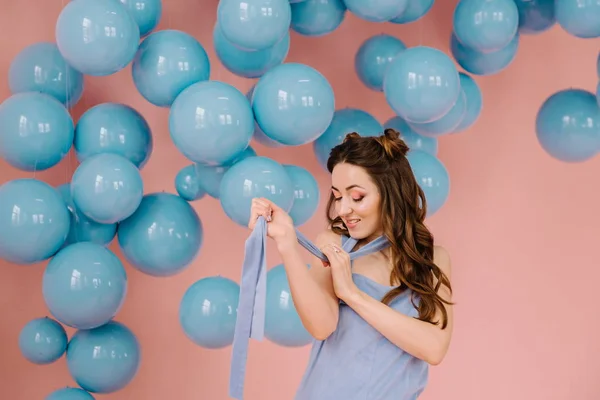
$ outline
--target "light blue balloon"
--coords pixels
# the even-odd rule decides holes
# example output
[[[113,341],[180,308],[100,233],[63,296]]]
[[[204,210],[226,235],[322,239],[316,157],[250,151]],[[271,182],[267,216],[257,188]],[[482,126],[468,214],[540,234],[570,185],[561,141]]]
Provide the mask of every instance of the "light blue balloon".
[[[34,179],[18,179],[6,182],[0,186],[0,257],[6,261],[17,264],[33,264],[47,259],[55,254],[65,242],[70,228],[70,216],[66,205],[57,190],[44,182]]]
[[[279,264],[267,272],[267,284],[265,324],[265,337],[276,344],[286,347],[302,347],[312,342],[312,337],[304,327],[295,307],[292,297],[286,273],[283,264]]]
[[[140,37],[140,30],[135,20],[125,6],[118,0],[75,0],[66,4],[57,19],[55,33],[57,46],[64,59],[75,69],[84,74],[95,76],[104,76],[113,74],[124,68],[132,61],[138,48]]]
[[[555,16],[558,23],[567,33],[576,37],[587,39],[600,37],[600,1],[596,0],[581,0],[577,1],[571,0],[556,0],[554,5],[555,7]]]
[[[198,183],[201,189],[205,191],[210,196],[216,199],[220,199],[220,188],[223,175],[229,170],[229,168],[239,161],[249,157],[253,157],[257,155],[253,148],[249,146],[232,160],[221,166],[208,166],[200,164],[195,164],[196,174],[198,178]]]
[[[213,349],[223,348],[232,344],[237,316],[240,288],[238,284],[230,279],[218,276],[200,279],[187,289],[180,303],[179,314],[180,324],[185,334],[193,343],[204,348]]]
[[[181,169],[177,174],[175,178],[175,189],[180,197],[187,201],[194,201],[202,199],[207,194],[200,186],[199,180],[195,168],[195,164],[191,164]]]
[[[108,153],[101,153],[88,158],[79,165],[73,175],[71,185],[71,193],[74,204],[83,214],[92,220],[100,223],[107,224],[119,222],[130,216],[138,207],[142,199],[144,187],[140,172],[136,166],[128,160],[120,155]]]
[[[245,50],[260,50],[272,47],[286,35],[290,27],[291,19],[291,10],[289,0],[220,0],[217,9],[217,21],[225,38],[231,43]]]
[[[68,236],[63,245],[65,247],[74,243],[83,242],[91,242],[97,244],[106,246],[112,241],[116,234],[117,224],[101,224],[91,220],[78,210],[72,199],[71,192],[71,185],[69,183],[61,185],[57,188],[63,199],[70,213],[70,227]]]
[[[90,394],[82,389],[78,388],[64,387],[66,388],[59,389],[49,394],[44,400],[94,400],[94,397]]]
[[[431,216],[438,212],[446,202],[449,196],[450,186],[450,182],[449,175],[445,167],[440,160],[428,153],[418,150],[412,150],[407,154],[407,158],[411,166],[413,173],[418,184],[424,192],[427,204],[427,216]]]
[[[361,19],[372,22],[387,22],[400,15],[405,11],[409,3],[409,0],[344,0],[344,2],[349,11]]]
[[[266,136],[258,124],[255,119],[255,126],[253,134],[253,140],[265,146],[272,148],[276,148],[283,147],[284,145]],[[254,84],[246,95],[250,102],[252,101],[252,97],[254,89]]]
[[[354,62],[355,71],[363,84],[374,91],[383,91],[383,82],[386,70],[388,66],[397,54],[405,50],[406,46],[402,41],[392,36],[385,34],[381,34],[372,36],[363,42],[356,54]]]
[[[384,80],[383,87],[386,100],[395,113],[408,122],[426,123],[440,118],[449,112],[457,100],[460,94],[460,81],[458,72],[452,60],[443,52],[434,48],[423,46],[416,46],[405,50],[398,54],[388,67]]]
[[[246,148],[250,143],[254,129],[254,117],[250,103],[244,94],[229,84],[217,81],[204,81],[192,85],[185,89],[177,98],[170,109],[169,120],[169,129],[171,138],[177,148],[185,157],[194,162],[206,165],[221,165],[230,160]]]
[[[396,24],[406,24],[417,21],[426,15],[430,10],[434,4],[434,0],[410,0],[405,10],[398,16],[392,19],[390,22]]]
[[[88,109],[80,118],[76,126],[74,145],[78,160],[82,162],[91,156],[103,153],[110,153],[123,156],[140,169],[148,162],[153,150],[153,140],[151,128],[144,117],[138,111],[127,105],[118,103],[103,103]]]
[[[291,29],[297,33],[305,36],[316,37],[323,36],[333,32],[341,25],[345,18],[347,8],[342,0],[306,0],[291,4],[292,15],[291,20]]]
[[[46,170],[58,164],[71,149],[74,136],[74,128],[73,121],[68,111],[63,104],[53,97],[47,94],[32,92],[25,92],[12,95],[0,104],[0,156],[10,165],[20,170],[29,172]]]
[[[293,221],[295,226],[301,226],[313,217],[319,205],[320,197],[320,190],[317,182],[313,175],[306,169],[300,166],[284,164],[283,165],[291,180],[294,188],[294,200],[293,205],[289,212],[289,214]]]
[[[313,150],[320,165],[327,171],[327,161],[332,148],[342,143],[347,134],[355,132],[363,136],[379,136],[383,134],[383,127],[372,115],[362,110],[351,108],[345,108],[336,111],[331,123],[325,132],[313,144]]]
[[[266,136],[275,141],[288,146],[295,146],[310,143],[320,136],[327,128],[333,117],[335,110],[335,98],[333,89],[327,79],[317,70],[307,65],[296,63],[286,63],[273,68],[260,78],[256,84],[252,96],[252,105],[256,121]]]
[[[595,95],[587,90],[579,89],[565,89],[555,93],[546,99],[539,109],[536,118],[536,136],[542,148],[552,157],[560,161],[574,163],[586,161],[597,155],[600,150],[600,110]]]
[[[111,393],[121,390],[131,382],[137,374],[141,360],[141,347],[135,334],[127,327],[121,323],[112,321],[102,326],[89,330],[78,330],[71,339],[67,351],[67,364],[70,374],[80,387],[91,393]]]
[[[466,110],[461,121],[456,128],[454,128],[453,133],[457,133],[465,130],[471,127],[480,116],[483,106],[482,93],[478,85],[473,78],[467,74],[460,72],[460,76],[461,88],[464,93],[466,101]]]
[[[456,5],[453,16],[453,33],[462,45],[473,50],[483,53],[495,52],[507,46],[516,35],[519,24],[519,12],[514,0],[460,0]]]
[[[257,156],[258,157],[249,157],[234,164],[223,176],[220,188],[220,203],[227,216],[233,221],[241,226],[247,227],[250,218],[251,204],[253,198],[262,197],[270,200],[287,212],[291,210],[294,200],[294,187],[291,179],[282,165],[270,158]]]
[[[42,283],[42,291],[46,305],[54,317],[63,324],[79,329],[91,329],[105,324],[114,318],[121,308],[125,300],[128,286],[127,275],[122,263],[112,251],[101,245],[88,242],[81,242],[70,245],[59,251],[49,262],[44,272]]]
[[[290,45],[290,36],[288,32],[284,35],[282,39],[274,45],[264,49],[252,51],[241,49],[228,41],[224,36],[221,31],[217,23],[213,30],[213,43],[215,50],[217,56],[225,68],[237,76],[248,78],[258,78],[265,74],[268,70],[282,63],[287,56]]]
[[[44,318],[38,318],[31,320],[21,329],[18,340],[19,348],[23,356],[29,361],[35,364],[42,365],[50,364],[58,360],[66,351],[68,340],[66,332],[62,325],[51,318],[46,317]]]
[[[12,94],[27,92],[40,92],[50,95],[68,107],[74,107],[82,97],[84,86],[83,75],[68,64],[58,50],[56,44],[47,42],[39,42],[28,46],[21,50],[12,61],[9,68],[8,77],[9,87]]]
[[[384,125],[384,129],[390,128],[399,132],[401,138],[411,150],[422,150],[434,156],[437,156],[439,146],[437,137],[426,137],[415,132],[408,123],[398,116],[396,116],[389,119]]]
[[[449,112],[437,120],[425,123],[409,123],[413,130],[418,133],[425,136],[431,136],[436,137],[452,133],[460,123],[466,112],[466,97],[464,92],[461,87],[461,92],[456,102]]]
[[[466,71],[472,74],[483,76],[492,75],[501,72],[510,65],[516,56],[519,46],[519,34],[517,34],[507,46],[497,51],[488,53],[482,53],[464,46],[459,42],[453,34],[451,37],[450,47],[451,53],[458,64]]]
[[[202,44],[189,34],[178,30],[161,30],[150,34],[141,43],[132,63],[132,76],[135,87],[144,98],[153,105],[161,107],[170,107],[178,95],[185,89],[198,82],[207,81],[210,77],[211,67],[209,58]]]
[[[120,247],[124,256],[133,267],[148,275],[159,277],[173,276],[185,270],[198,255],[202,247],[204,231],[200,218],[187,201],[176,195],[168,193],[153,193],[145,195],[139,207],[133,215],[120,223],[117,234]]]
[[[555,10],[554,6],[555,0],[514,0],[519,12],[519,33],[522,34],[535,35],[546,31],[556,24],[555,15]]]
[[[162,0],[120,0],[126,7],[138,25],[141,37],[143,37],[150,33],[158,24],[160,22],[162,15]]]

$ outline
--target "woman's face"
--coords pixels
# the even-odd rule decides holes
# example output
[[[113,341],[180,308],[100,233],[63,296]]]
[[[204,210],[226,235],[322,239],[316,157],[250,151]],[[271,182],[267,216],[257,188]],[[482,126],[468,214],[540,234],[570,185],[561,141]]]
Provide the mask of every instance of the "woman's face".
[[[382,231],[380,206],[381,202],[380,192],[365,170],[363,168],[350,164],[342,163],[335,166],[332,173],[332,191],[335,201],[335,212],[341,217],[349,231],[350,236],[356,239],[371,239],[381,235]]]

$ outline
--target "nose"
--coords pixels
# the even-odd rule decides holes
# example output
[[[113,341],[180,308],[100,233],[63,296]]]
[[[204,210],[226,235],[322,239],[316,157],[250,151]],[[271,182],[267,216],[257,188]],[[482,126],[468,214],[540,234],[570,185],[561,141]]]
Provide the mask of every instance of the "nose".
[[[346,199],[341,199],[339,203],[339,207],[338,212],[339,216],[346,216],[351,214],[352,210],[352,209],[349,203]]]

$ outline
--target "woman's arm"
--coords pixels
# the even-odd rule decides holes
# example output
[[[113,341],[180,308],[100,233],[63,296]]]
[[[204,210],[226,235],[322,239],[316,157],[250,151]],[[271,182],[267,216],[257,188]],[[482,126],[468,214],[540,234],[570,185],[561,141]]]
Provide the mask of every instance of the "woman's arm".
[[[294,305],[306,330],[317,340],[325,340],[337,327],[339,312],[339,300],[334,293],[330,269],[324,267],[319,259],[313,256],[309,269],[299,253],[300,247],[296,241],[285,245],[277,245],[286,271]],[[340,241],[339,236],[329,230],[319,235],[315,241],[315,246],[320,247],[335,240]]]
[[[434,325],[400,313],[359,290],[353,293],[348,299],[342,300],[391,342],[408,353],[433,365],[438,365],[446,355],[452,334],[453,320],[452,306],[445,305],[448,315],[448,324],[445,329],[441,329],[441,312],[438,311],[436,316],[440,322],[440,325]],[[448,253],[442,247],[436,247],[434,261],[450,280],[451,265]],[[441,286],[439,294],[447,301],[451,301],[451,294],[446,286]]]

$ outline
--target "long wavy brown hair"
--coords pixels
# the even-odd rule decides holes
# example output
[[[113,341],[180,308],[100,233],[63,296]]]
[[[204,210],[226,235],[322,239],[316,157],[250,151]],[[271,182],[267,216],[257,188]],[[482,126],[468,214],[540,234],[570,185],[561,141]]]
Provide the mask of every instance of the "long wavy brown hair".
[[[390,259],[393,266],[390,278],[390,285],[398,285],[388,292],[381,301],[389,305],[393,300],[407,289],[412,289],[412,302],[419,312],[419,319],[437,325],[439,321],[434,320],[438,309],[442,311],[442,329],[447,327],[448,317],[444,304],[452,304],[437,294],[442,284],[452,291],[449,279],[434,262],[434,239],[432,234],[424,224],[427,210],[427,202],[423,191],[418,184],[406,155],[409,149],[396,130],[385,128],[384,135],[377,137],[363,137],[354,132],[347,135],[342,143],[331,149],[327,165],[330,174],[338,163],[346,163],[364,168],[379,190],[381,201],[381,217],[384,234],[390,242]],[[342,219],[335,214],[334,196],[331,195],[326,208],[327,218],[334,233],[347,235],[348,231]],[[419,304],[415,304],[415,294],[420,298]]]

